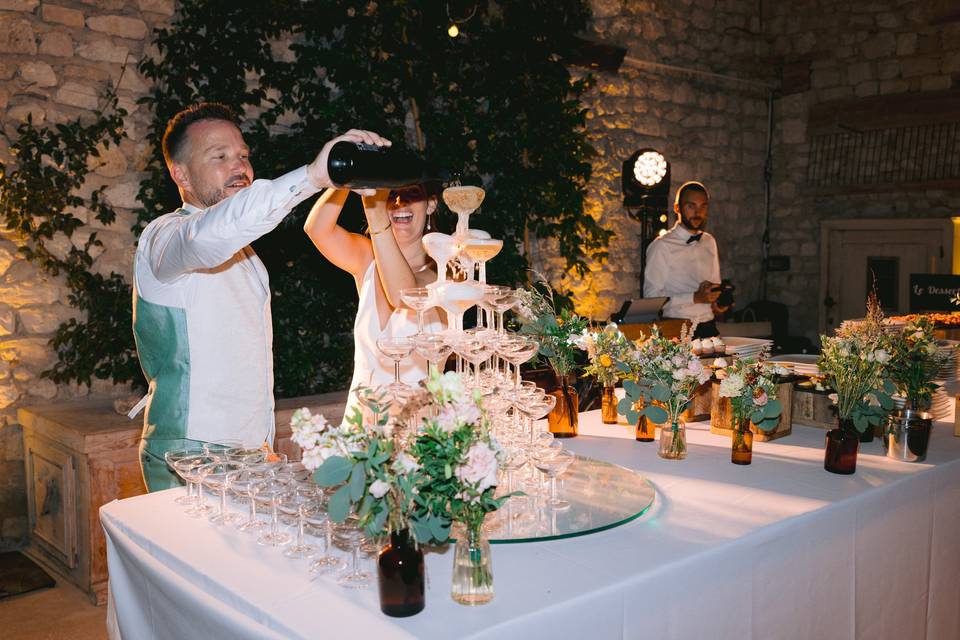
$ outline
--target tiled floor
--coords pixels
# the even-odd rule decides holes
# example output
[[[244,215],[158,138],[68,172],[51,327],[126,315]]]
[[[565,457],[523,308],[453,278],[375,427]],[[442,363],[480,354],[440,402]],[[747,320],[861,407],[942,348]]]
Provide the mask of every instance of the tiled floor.
[[[84,593],[61,578],[54,576],[58,583],[54,588],[36,591],[6,599],[0,601],[0,637],[4,640],[106,640],[106,606],[98,607],[92,604]]]

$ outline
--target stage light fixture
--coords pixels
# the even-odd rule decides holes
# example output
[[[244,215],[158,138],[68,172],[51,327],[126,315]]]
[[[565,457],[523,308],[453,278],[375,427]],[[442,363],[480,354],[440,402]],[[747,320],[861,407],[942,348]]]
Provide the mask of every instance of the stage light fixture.
[[[646,264],[645,256],[647,247],[654,239],[667,233],[670,218],[668,204],[671,177],[670,164],[661,152],[651,148],[645,148],[637,151],[625,160],[622,167],[622,182],[623,204],[628,215],[640,223],[639,233],[641,244],[639,253],[640,267],[639,277],[642,283]]]

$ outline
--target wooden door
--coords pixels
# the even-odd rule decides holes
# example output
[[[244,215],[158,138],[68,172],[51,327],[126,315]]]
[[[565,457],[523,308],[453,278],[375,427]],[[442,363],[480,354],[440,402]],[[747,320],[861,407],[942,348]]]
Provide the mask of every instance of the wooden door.
[[[867,296],[875,282],[885,311],[888,315],[909,313],[909,277],[911,273],[949,273],[952,265],[952,224],[950,220],[907,220],[826,221],[822,223],[822,245],[823,249],[821,276],[821,330],[831,333],[846,319],[864,317]]]

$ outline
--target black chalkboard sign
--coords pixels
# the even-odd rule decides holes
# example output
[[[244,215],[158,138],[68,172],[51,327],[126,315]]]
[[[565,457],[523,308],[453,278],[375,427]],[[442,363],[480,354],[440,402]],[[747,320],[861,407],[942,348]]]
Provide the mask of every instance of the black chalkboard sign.
[[[930,311],[959,311],[960,307],[951,300],[960,293],[960,275],[940,274],[910,274],[910,311],[916,313]]]

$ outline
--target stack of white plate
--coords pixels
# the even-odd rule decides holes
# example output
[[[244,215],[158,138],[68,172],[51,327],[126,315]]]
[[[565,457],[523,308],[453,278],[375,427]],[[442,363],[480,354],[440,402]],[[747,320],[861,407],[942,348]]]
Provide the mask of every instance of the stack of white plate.
[[[820,371],[817,365],[819,356],[808,354],[783,354],[771,358],[770,361],[789,369],[798,375],[809,376],[820,376]]]
[[[730,355],[734,355],[740,358],[756,358],[764,351],[768,352],[772,349],[773,341],[768,339],[729,336],[723,338],[726,348],[725,354]]]
[[[958,375],[958,366],[960,366],[960,361],[957,356],[957,349],[958,341],[950,340],[940,340],[938,343],[940,353],[946,357],[946,359],[939,369],[938,376],[945,381],[952,382],[960,379]]]
[[[931,403],[930,412],[933,416],[934,420],[953,420],[952,412],[953,404],[952,399],[942,388],[933,393]],[[941,384],[944,382],[938,379],[937,383]]]

